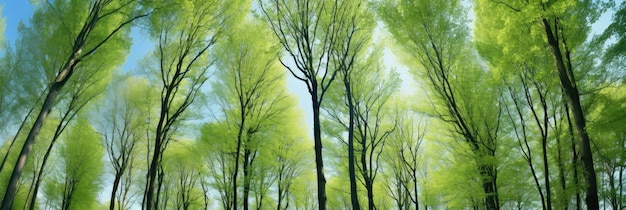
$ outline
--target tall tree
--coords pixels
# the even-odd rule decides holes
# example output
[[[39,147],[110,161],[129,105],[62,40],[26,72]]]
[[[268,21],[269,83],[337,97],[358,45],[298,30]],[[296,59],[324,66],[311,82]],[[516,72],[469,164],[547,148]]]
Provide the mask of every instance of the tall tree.
[[[232,138],[235,142],[234,159],[234,171],[232,175],[232,206],[237,206],[238,185],[237,181],[240,165],[243,170],[243,210],[249,209],[250,186],[253,179],[252,173],[255,169],[255,163],[259,155],[261,148],[269,148],[266,136],[276,132],[275,127],[284,119],[288,118],[286,110],[291,105],[284,89],[286,85],[284,76],[280,70],[278,62],[279,49],[274,42],[267,40],[267,36],[272,34],[263,22],[249,20],[244,23],[233,28],[228,34],[228,38],[216,46],[215,55],[217,59],[217,80],[214,85],[215,94],[225,117],[225,121],[235,134]]]
[[[105,69],[89,68],[89,65],[101,65],[88,62],[86,62],[80,67],[76,69],[79,70],[75,75],[76,80],[71,81],[67,84],[70,89],[59,97],[59,101],[55,109],[59,110],[59,120],[56,124],[55,131],[44,155],[38,171],[36,171],[37,175],[31,188],[32,193],[28,192],[33,196],[30,202],[30,210],[34,209],[37,195],[42,181],[43,173],[56,141],[60,138],[60,136],[69,124],[88,104],[91,100],[97,100],[97,98],[104,90],[110,79],[110,75],[113,68]]]
[[[585,182],[586,202],[588,209],[599,209],[597,183],[589,135],[586,129],[586,120],[580,96],[580,85],[576,84],[579,80],[576,76],[577,68],[585,68],[577,64],[580,54],[576,54],[576,50],[580,47],[586,39],[590,29],[590,24],[596,21],[604,9],[602,1],[576,1],[568,2],[551,0],[538,2],[516,1],[507,2],[480,0],[474,6],[477,19],[477,30],[490,31],[491,35],[478,34],[484,40],[497,43],[506,54],[516,59],[524,58],[530,53],[536,51],[548,51],[552,57],[554,72],[558,77],[563,91],[573,117],[573,124],[575,128],[580,150],[579,156]],[[523,36],[530,37],[527,42],[519,42],[518,38]],[[494,14],[499,15],[494,18]]]
[[[334,23],[344,23],[347,16],[339,15],[344,7],[352,2],[346,1],[325,1],[297,0],[259,0],[261,9],[268,20],[274,33],[286,52],[288,59],[292,60],[293,66],[281,58],[281,63],[295,78],[305,83],[311,97],[313,116],[313,124],[314,146],[318,188],[317,192],[318,204],[318,209],[326,209],[326,180],[324,174],[324,163],[322,151],[322,144],[320,120],[320,110],[325,95],[339,71],[329,68],[331,64],[332,51],[340,38],[345,38],[337,35],[348,25]]]
[[[238,15],[248,7],[249,3],[239,4],[232,2],[228,4],[223,4],[219,1],[183,1],[179,2],[157,2],[152,6],[161,8],[154,13],[149,21],[150,34],[157,42],[156,48],[152,55],[155,60],[149,68],[152,75],[157,75],[155,80],[160,82],[160,89],[159,116],[153,143],[151,143],[151,154],[143,203],[143,209],[157,209],[159,191],[155,191],[159,184],[163,173],[161,163],[162,155],[181,121],[187,117],[185,112],[200,93],[200,89],[208,78],[208,71],[212,63],[208,57],[210,48],[214,45],[220,35],[232,21],[232,17]]]
[[[343,38],[338,40],[331,53],[332,67],[339,72],[343,85],[343,89],[341,95],[345,95],[344,102],[348,110],[348,120],[347,124],[342,124],[347,128],[348,136],[347,142],[348,148],[348,168],[350,184],[350,192],[352,209],[360,209],[357,187],[357,177],[355,167],[355,151],[354,146],[356,117],[355,108],[355,103],[358,104],[354,99],[353,86],[364,81],[355,81],[355,72],[364,67],[358,65],[359,60],[364,59],[372,37],[371,31],[374,29],[374,23],[372,13],[363,1],[352,1],[354,2],[342,4],[339,10],[337,21],[336,23],[341,25],[337,35]],[[340,119],[335,116],[339,123],[343,123]]]
[[[48,18],[51,22],[42,29],[61,28],[65,30],[58,30],[46,39],[46,44],[53,45],[61,55],[68,56],[62,60],[55,61],[62,63],[53,75],[51,84],[45,95],[45,99],[38,115],[21,150],[10,180],[0,209],[10,209],[17,189],[17,184],[36,138],[42,126],[59,95],[74,73],[79,64],[86,60],[93,59],[101,59],[112,55],[106,53],[112,53],[123,58],[124,53],[118,53],[117,50],[129,49],[128,46],[118,32],[128,29],[127,25],[137,19],[145,16],[147,14],[137,14],[134,1],[125,2],[105,0],[99,0],[92,2],[77,2],[55,1],[51,7],[42,7],[35,13],[41,17],[54,16],[59,18]],[[116,66],[122,59],[116,59],[101,65]],[[74,20],[83,20],[83,22]]]
[[[104,99],[102,107],[98,106],[99,112],[93,121],[98,121],[96,128],[102,137],[113,174],[113,180],[109,207],[111,210],[116,209],[124,209],[129,208],[129,199],[130,184],[135,180],[129,179],[136,175],[139,156],[140,145],[145,143],[145,137],[144,133],[147,126],[149,126],[150,118],[153,114],[150,105],[154,90],[145,79],[130,76],[120,75],[110,87],[107,95]]]
[[[542,207],[545,209],[552,209],[552,195],[551,191],[548,152],[548,138],[551,127],[550,121],[555,121],[552,116],[551,112],[560,106],[554,106],[554,103],[549,103],[549,96],[554,94],[555,84],[551,81],[541,81],[534,76],[548,78],[543,75],[547,72],[540,72],[536,67],[531,64],[522,64],[518,67],[523,71],[512,75],[507,82],[507,91],[514,108],[509,109],[505,104],[505,109],[510,120],[521,152],[529,167],[542,201]],[[540,139],[543,168],[543,189],[538,179],[539,174],[535,167],[532,154],[534,149],[532,139]],[[538,136],[532,135],[539,132]]]
[[[418,0],[383,1],[380,10],[383,20],[397,42],[401,44],[401,48],[407,53],[417,66],[421,71],[413,71],[417,76],[428,81],[435,105],[433,115],[451,126],[450,131],[457,138],[464,141],[469,147],[473,154],[480,177],[485,198],[483,203],[486,209],[500,209],[497,188],[497,165],[495,161],[502,109],[496,105],[500,99],[494,93],[497,89],[490,85],[490,77],[478,62],[476,54],[469,44],[469,30],[467,26],[467,15],[460,1],[435,2]]]
[[[356,140],[359,146],[356,149],[360,155],[357,167],[361,175],[362,181],[367,193],[368,203],[368,209],[372,210],[376,209],[374,197],[374,182],[381,166],[380,158],[387,140],[392,132],[396,129],[397,124],[393,118],[393,113],[390,108],[390,99],[392,95],[399,87],[400,82],[398,74],[393,71],[386,72],[382,68],[380,60],[381,56],[374,52],[367,60],[365,64],[355,76],[354,81],[358,81],[361,85],[353,87],[356,134]],[[376,84],[377,85],[366,85],[364,84]]]

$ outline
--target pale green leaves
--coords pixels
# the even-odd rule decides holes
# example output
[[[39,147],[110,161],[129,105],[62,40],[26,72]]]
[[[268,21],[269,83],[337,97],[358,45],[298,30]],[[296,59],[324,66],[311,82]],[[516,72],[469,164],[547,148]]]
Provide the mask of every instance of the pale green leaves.
[[[64,140],[58,151],[61,166],[56,169],[54,178],[47,180],[44,187],[44,193],[48,200],[48,204],[56,208],[71,209],[91,209],[96,208],[99,204],[97,197],[99,191],[102,187],[100,177],[103,172],[103,163],[102,161],[104,149],[100,141],[100,137],[85,118],[80,118],[72,128]]]

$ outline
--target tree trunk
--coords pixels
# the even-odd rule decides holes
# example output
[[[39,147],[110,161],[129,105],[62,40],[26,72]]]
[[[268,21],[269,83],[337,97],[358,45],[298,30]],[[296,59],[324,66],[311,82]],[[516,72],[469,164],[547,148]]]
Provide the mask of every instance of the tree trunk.
[[[160,165],[160,161],[162,157],[163,144],[165,142],[167,126],[169,126],[167,122],[168,120],[167,118],[170,107],[168,102],[172,96],[174,86],[170,85],[166,85],[165,96],[161,95],[161,107],[159,119],[156,130],[155,138],[155,142],[153,150],[153,156],[151,160],[150,165],[148,169],[148,177],[145,198],[145,202],[144,206],[146,210],[152,210],[157,208],[158,202],[155,202],[155,193],[154,189],[157,176],[157,172]]]
[[[282,181],[282,177],[279,173],[278,187],[277,194],[277,206],[276,210],[280,210],[282,205],[283,196],[282,195],[283,191],[282,186],[280,183]]]
[[[578,154],[576,146],[575,137],[573,130],[573,126],[571,121],[569,107],[567,103],[565,103],[566,116],[567,118],[568,123],[568,127],[571,138],[570,140],[572,153],[573,171],[574,186],[576,199],[575,202],[576,206],[576,210],[578,210],[582,209],[581,206],[581,202],[579,190],[578,191],[579,186],[578,165]]]
[[[354,115],[355,115],[350,83],[349,78],[349,73],[344,69],[344,82],[346,90],[346,95],[348,104],[349,112],[348,140],[348,153],[349,169],[350,189],[352,209],[357,210],[361,210],[358,198],[358,194],[356,182],[355,162],[354,145]]]
[[[360,141],[361,143],[361,174],[363,179],[365,183],[365,187],[367,192],[368,205],[368,209],[371,210],[375,209],[375,206],[373,196],[373,178],[371,177],[369,173],[372,169],[367,166],[371,166],[372,165],[367,163],[367,141],[366,143],[367,134],[362,132]],[[366,131],[367,133],[367,129],[363,129]],[[407,192],[408,194],[408,189]]]
[[[624,183],[622,182],[623,180],[624,168],[625,167],[621,166],[619,168],[619,173],[617,181],[619,184],[619,192],[617,197],[617,201],[618,205],[616,209],[622,209],[623,204],[622,201],[624,197],[623,194],[623,189]]]
[[[370,210],[374,210],[375,208],[374,198],[373,191],[373,182],[372,178],[368,178],[370,177],[366,178],[365,179],[366,186],[368,201],[368,209]]]
[[[580,147],[580,157],[582,164],[583,172],[583,176],[585,180],[586,196],[585,200],[587,205],[587,209],[592,210],[600,209],[599,208],[596,174],[595,172],[590,144],[590,140],[586,128],[586,123],[583,111],[580,102],[578,90],[575,84],[575,78],[571,78],[568,75],[573,75],[573,72],[568,73],[565,65],[560,47],[560,43],[547,19],[542,20],[547,39],[555,64],[560,81],[568,102],[571,106],[571,110],[574,118],[574,123],[577,133],[578,139],[578,143]],[[558,26],[555,26],[555,30],[557,30]],[[569,72],[573,70],[569,68]]]
[[[114,180],[111,194],[110,199],[110,210],[115,210],[116,196],[117,191],[119,187],[120,182],[123,171],[123,170],[116,172]]]
[[[52,108],[57,97],[62,87],[63,87],[67,80],[66,79],[59,82],[55,82],[50,89],[47,95],[41,110],[34,124],[29,133],[18,158],[8,184],[6,190],[2,203],[0,207],[1,210],[8,210],[12,209],[12,203],[17,191],[17,185],[22,174],[25,165],[28,159],[29,155],[32,150],[35,140],[39,133],[48,114]]]
[[[150,165],[148,171],[148,180],[147,184],[145,197],[144,202],[145,202],[144,207],[145,210],[150,210],[155,209],[154,204],[155,206],[154,199],[154,188],[156,180],[157,173],[157,169],[159,164],[158,157],[162,155],[160,153],[162,145],[161,140],[162,130],[158,126],[157,129],[153,154],[152,160],[150,161]],[[159,123],[160,126],[163,122],[162,118]]]
[[[318,187],[317,191],[318,195],[318,208],[321,210],[326,210],[326,192],[325,187],[326,181],[324,175],[324,168],[322,152],[321,127],[320,129],[320,101],[318,101],[318,90],[317,83],[315,80],[312,85],[311,91],[311,95],[313,111],[313,115],[314,139],[315,161],[316,167],[317,183]]]
[[[558,133],[556,137],[557,145],[557,163],[559,180],[561,187],[562,193],[561,191],[561,196],[556,196],[559,197],[559,204],[558,204],[561,208],[562,209],[567,210],[568,208],[569,199],[565,198],[566,193],[565,193],[567,188],[565,174],[565,170],[563,165],[562,148],[561,138],[560,137]]]
[[[55,136],[48,147],[46,152],[43,158],[42,163],[36,177],[34,178],[33,195],[32,199],[30,201],[30,210],[34,210],[35,208],[36,199],[38,192],[39,187],[41,183],[43,173],[48,159],[54,144],[58,138],[58,136]]]
[[[53,147],[58,139],[65,128],[67,124],[63,125],[63,121],[69,122],[76,115],[70,113],[72,108],[71,109],[73,103],[76,98],[72,97],[72,100],[68,109],[63,117],[57,126],[53,137],[50,143],[47,148],[46,152],[44,155],[43,159],[36,177],[34,181],[33,192],[33,196],[30,202],[30,210],[34,210],[36,201],[36,197],[42,180],[42,176],[46,165],[53,148]]]
[[[414,185],[413,189],[415,194],[414,193],[415,205],[415,209],[418,210],[419,210],[419,199],[418,201],[419,196],[418,192],[418,188],[417,183],[418,185],[417,175],[416,171],[417,167],[414,167],[413,172],[412,170],[413,176],[413,181]]]
[[[7,152],[3,158],[2,162],[0,165],[0,172],[4,171],[3,170],[7,159],[10,154],[10,153],[15,142],[16,142],[20,132],[21,132],[26,123],[28,118],[32,113],[35,109],[36,106],[39,102],[39,98],[36,103],[31,107],[22,121],[15,135],[11,141],[11,142],[9,145]]]
[[[249,195],[251,180],[250,167],[251,163],[250,156],[251,151],[247,148],[245,149],[244,150],[244,154],[243,173],[244,183],[243,190],[243,209],[245,210],[249,210]],[[245,145],[246,148],[249,145]]]
[[[495,183],[496,179],[494,175],[493,174],[492,169],[489,168],[492,167],[484,164],[480,164],[482,165],[479,165],[479,170],[482,180],[483,189],[486,195],[485,202],[485,208],[488,210],[495,210],[499,209],[499,204],[498,197],[496,189],[496,185]]]
[[[547,136],[542,137],[542,147],[544,171],[544,183],[546,187],[546,204],[547,210],[552,210],[551,197],[550,177],[547,153]],[[545,128],[547,131],[547,128],[548,130],[547,123]]]

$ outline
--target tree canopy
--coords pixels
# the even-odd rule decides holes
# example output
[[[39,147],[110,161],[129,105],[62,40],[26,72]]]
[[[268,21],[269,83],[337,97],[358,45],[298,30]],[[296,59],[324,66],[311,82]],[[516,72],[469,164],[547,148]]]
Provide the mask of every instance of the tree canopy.
[[[24,1],[32,11],[16,11],[8,3],[2,8],[0,46],[0,181],[1,209],[279,209],[625,209],[626,148],[626,88],[624,79],[626,2],[601,0],[585,1],[410,0],[350,1],[310,0],[155,1],[111,0]],[[31,14],[29,19],[17,23],[13,12]]]

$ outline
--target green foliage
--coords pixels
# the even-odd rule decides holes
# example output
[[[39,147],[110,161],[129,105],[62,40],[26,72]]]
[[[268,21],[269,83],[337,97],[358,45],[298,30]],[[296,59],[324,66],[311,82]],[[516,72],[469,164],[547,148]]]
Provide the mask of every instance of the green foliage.
[[[104,172],[102,159],[104,154],[104,149],[99,136],[85,118],[79,118],[71,128],[70,132],[63,140],[58,151],[59,167],[54,171],[53,175],[46,180],[44,186],[44,193],[47,200],[46,203],[52,207],[56,208],[71,209],[92,209],[98,207],[100,202],[96,198],[103,186],[101,176]]]
[[[380,209],[430,208],[435,209],[483,209],[490,196],[497,195],[499,209],[540,209],[540,192],[552,194],[552,209],[576,208],[583,203],[584,180],[575,128],[554,70],[554,60],[546,35],[547,25],[557,37],[562,56],[579,91],[599,182],[599,197],[607,208],[622,209],[626,196],[622,191],[626,169],[625,157],[626,92],[623,81],[626,4],[607,1],[504,1],[482,0],[465,1],[391,0],[375,1],[285,0],[137,1],[31,0],[34,12],[28,23],[19,23],[17,40],[0,40],[0,155],[8,160],[0,172],[0,189],[6,187],[20,148],[46,96],[66,64],[78,64],[57,96],[26,163],[12,208],[23,210],[32,198],[36,209],[110,209],[108,199],[114,200],[116,210],[140,207],[147,182],[147,168],[155,172],[155,205],[168,209],[237,209],[244,205],[243,192],[248,192],[247,205],[254,209],[318,209],[316,176],[327,178],[327,209],[350,209],[351,205],[347,152],[348,107],[346,83],[355,109],[355,147],[358,197],[361,206],[368,203],[366,179],[371,178],[375,206]],[[315,158],[303,114],[290,91],[289,73],[306,86],[316,112],[322,107],[322,126],[326,169]],[[145,35],[155,48],[140,61],[139,71],[121,69],[132,44],[131,29]],[[386,51],[393,50],[406,66],[418,86],[414,95],[403,94],[404,68],[390,61]],[[591,39],[592,25],[606,11],[613,12],[613,21],[604,32]],[[118,192],[110,199],[107,184],[125,160],[127,164]],[[42,172],[43,158],[57,127],[66,128]],[[99,19],[82,40],[81,33],[96,5],[103,5]],[[541,128],[533,111],[547,111],[547,126]],[[33,196],[34,182],[38,174],[43,175],[43,191]],[[542,161],[542,132],[546,132],[546,167]],[[495,182],[497,194],[484,192],[487,181]],[[146,17],[120,28],[128,19],[145,13]],[[0,18],[0,33],[6,29],[5,18]],[[14,135],[16,140],[10,154],[7,150]],[[546,168],[551,188],[545,187]],[[381,43],[391,38],[393,46]],[[323,141],[314,133],[318,146]],[[153,159],[158,166],[149,168]]]
[[[613,21],[603,33],[599,38],[604,41],[614,36],[617,40],[609,46],[605,55],[604,56],[604,61],[611,61],[617,59],[624,59],[624,56],[626,56],[626,38],[624,38],[626,34],[626,2],[622,2],[613,16]]]

